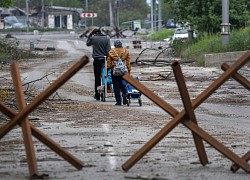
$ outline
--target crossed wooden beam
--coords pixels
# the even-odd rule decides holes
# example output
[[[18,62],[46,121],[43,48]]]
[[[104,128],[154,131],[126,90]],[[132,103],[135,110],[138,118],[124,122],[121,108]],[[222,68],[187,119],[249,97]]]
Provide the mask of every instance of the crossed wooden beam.
[[[86,56],[84,56],[67,71],[55,81],[46,89],[37,96],[30,104],[26,104],[21,81],[18,65],[15,63],[11,64],[11,72],[14,85],[15,93],[16,98],[18,106],[18,112],[16,112],[5,105],[0,101],[0,111],[11,119],[10,121],[0,128],[0,140],[17,125],[21,125],[24,141],[24,143],[30,176],[33,177],[38,176],[38,171],[34,148],[32,139],[32,135],[42,142],[52,150],[79,170],[83,168],[83,163],[72,155],[42,132],[35,127],[29,120],[28,115],[59,88],[76,73],[89,62],[89,58]]]
[[[161,140],[169,133],[180,123],[181,123],[189,129],[191,130],[195,143],[196,148],[199,158],[200,162],[203,166],[207,164],[208,161],[205,149],[202,140],[206,141],[209,144],[225,156],[234,163],[231,167],[231,171],[235,172],[241,167],[245,172],[250,173],[250,166],[248,162],[250,158],[250,151],[241,158],[229,149],[198,126],[194,111],[199,105],[203,102],[217,89],[226,81],[231,77],[235,79],[240,83],[246,88],[250,91],[250,82],[238,73],[237,71],[249,61],[250,57],[250,51],[247,51],[244,55],[239,58],[231,67],[227,64],[223,64],[222,68],[225,72],[217,79],[206,89],[191,102],[185,83],[184,77],[181,70],[180,65],[177,61],[172,64],[172,66],[184,107],[184,109],[180,112],[173,107],[150,90],[142,84],[134,79],[133,77],[127,74],[122,77],[129,83],[140,91],[147,97],[150,99],[161,108],[174,118],[168,123],[152,138],[129,158],[122,166],[123,170],[127,171],[134,165],[156,145]]]

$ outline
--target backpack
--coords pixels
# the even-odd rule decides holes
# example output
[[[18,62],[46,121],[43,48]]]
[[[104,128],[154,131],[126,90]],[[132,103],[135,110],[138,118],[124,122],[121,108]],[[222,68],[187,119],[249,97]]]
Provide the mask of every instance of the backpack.
[[[125,48],[122,54],[122,57],[119,57],[116,51],[114,50],[116,49],[113,49],[114,53],[118,56],[118,60],[116,61],[114,61],[114,65],[113,74],[115,76],[121,76],[128,72],[128,70],[125,63],[126,62],[125,60],[123,61],[124,56],[125,52]]]

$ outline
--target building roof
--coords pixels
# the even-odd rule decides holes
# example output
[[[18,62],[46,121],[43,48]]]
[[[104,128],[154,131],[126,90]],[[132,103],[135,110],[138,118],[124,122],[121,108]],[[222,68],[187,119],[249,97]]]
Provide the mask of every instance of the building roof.
[[[7,8],[0,7],[0,14],[3,15],[12,15],[21,16],[25,16],[26,14],[27,13],[23,10],[17,7],[13,7]]]
[[[83,9],[81,8],[66,7],[56,6],[46,6],[46,10],[47,9],[62,10],[71,11],[79,13],[82,13]]]

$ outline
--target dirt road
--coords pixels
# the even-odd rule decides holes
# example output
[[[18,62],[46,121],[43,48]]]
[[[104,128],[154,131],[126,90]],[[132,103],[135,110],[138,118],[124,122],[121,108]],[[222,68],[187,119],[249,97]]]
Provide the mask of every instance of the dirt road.
[[[176,179],[193,180],[207,179],[246,180],[250,177],[242,169],[235,173],[230,172],[231,162],[207,143],[204,143],[210,164],[203,167],[199,161],[191,133],[185,126],[179,125],[164,138],[158,144],[127,172],[123,171],[121,167],[132,155],[148,141],[164,126],[171,120],[171,116],[163,111],[142,94],[143,106],[139,106],[137,101],[133,101],[130,107],[125,106],[119,107],[114,106],[115,102],[114,97],[110,94],[106,102],[98,102],[93,99],[93,74],[92,61],[71,79],[50,98],[29,115],[29,119],[36,127],[57,142],[85,164],[82,170],[76,169],[44,145],[34,138],[39,173],[49,175],[47,179],[65,179],[74,180],[91,179],[98,180],[143,179]],[[201,127],[231,150],[240,156],[244,155],[250,148],[250,102],[250,92],[233,80],[229,80],[201,105],[195,111],[198,122]],[[47,74],[51,74],[35,83],[34,87],[37,92],[41,92],[84,55],[90,56],[91,48],[85,46],[86,39],[79,39],[77,34],[44,34],[38,37],[31,35],[15,35],[25,44],[22,46],[29,46],[29,41],[35,41],[36,47],[51,46],[56,48],[53,58],[25,60],[19,63],[22,78],[24,82],[29,82],[40,78]],[[20,128],[16,127],[0,141],[0,179],[12,180],[17,179],[28,179],[29,173]],[[178,110],[182,111],[183,107],[175,80],[170,66],[133,66],[132,75],[138,75],[142,83]],[[190,95],[192,100],[212,83],[223,72],[218,68],[204,68],[193,66],[189,64],[182,64],[182,68]],[[6,66],[1,66],[1,75],[11,81],[11,75]],[[151,81],[160,72],[167,76],[164,80]],[[240,72],[249,79],[250,73],[249,68],[245,67]],[[0,122],[2,126],[7,121],[0,113]],[[139,53],[131,48],[131,53]],[[124,40],[127,44],[130,40]]]

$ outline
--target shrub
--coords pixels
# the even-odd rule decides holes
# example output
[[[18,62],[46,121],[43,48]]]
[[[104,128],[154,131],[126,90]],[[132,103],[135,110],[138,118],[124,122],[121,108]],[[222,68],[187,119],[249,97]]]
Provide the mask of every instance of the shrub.
[[[162,29],[162,30],[158,32],[153,34],[147,38],[147,40],[151,40],[153,41],[158,40],[162,40],[167,38],[171,38],[172,37],[174,33],[174,29],[164,29],[166,28]]]
[[[222,45],[221,36],[220,34],[208,35],[210,34],[202,34],[198,39],[181,43],[176,43],[174,46],[177,55],[190,60],[195,60],[198,64],[199,65],[203,66],[204,64],[204,54],[215,53],[227,52],[234,51],[238,51],[249,50],[250,48],[250,27],[242,29],[233,31],[232,31],[230,35],[230,39],[229,44],[225,45]]]
[[[30,51],[17,48],[19,47],[19,41],[2,38],[1,40],[0,38],[0,62],[8,62],[14,60],[18,60],[26,58],[36,57],[37,56]]]

